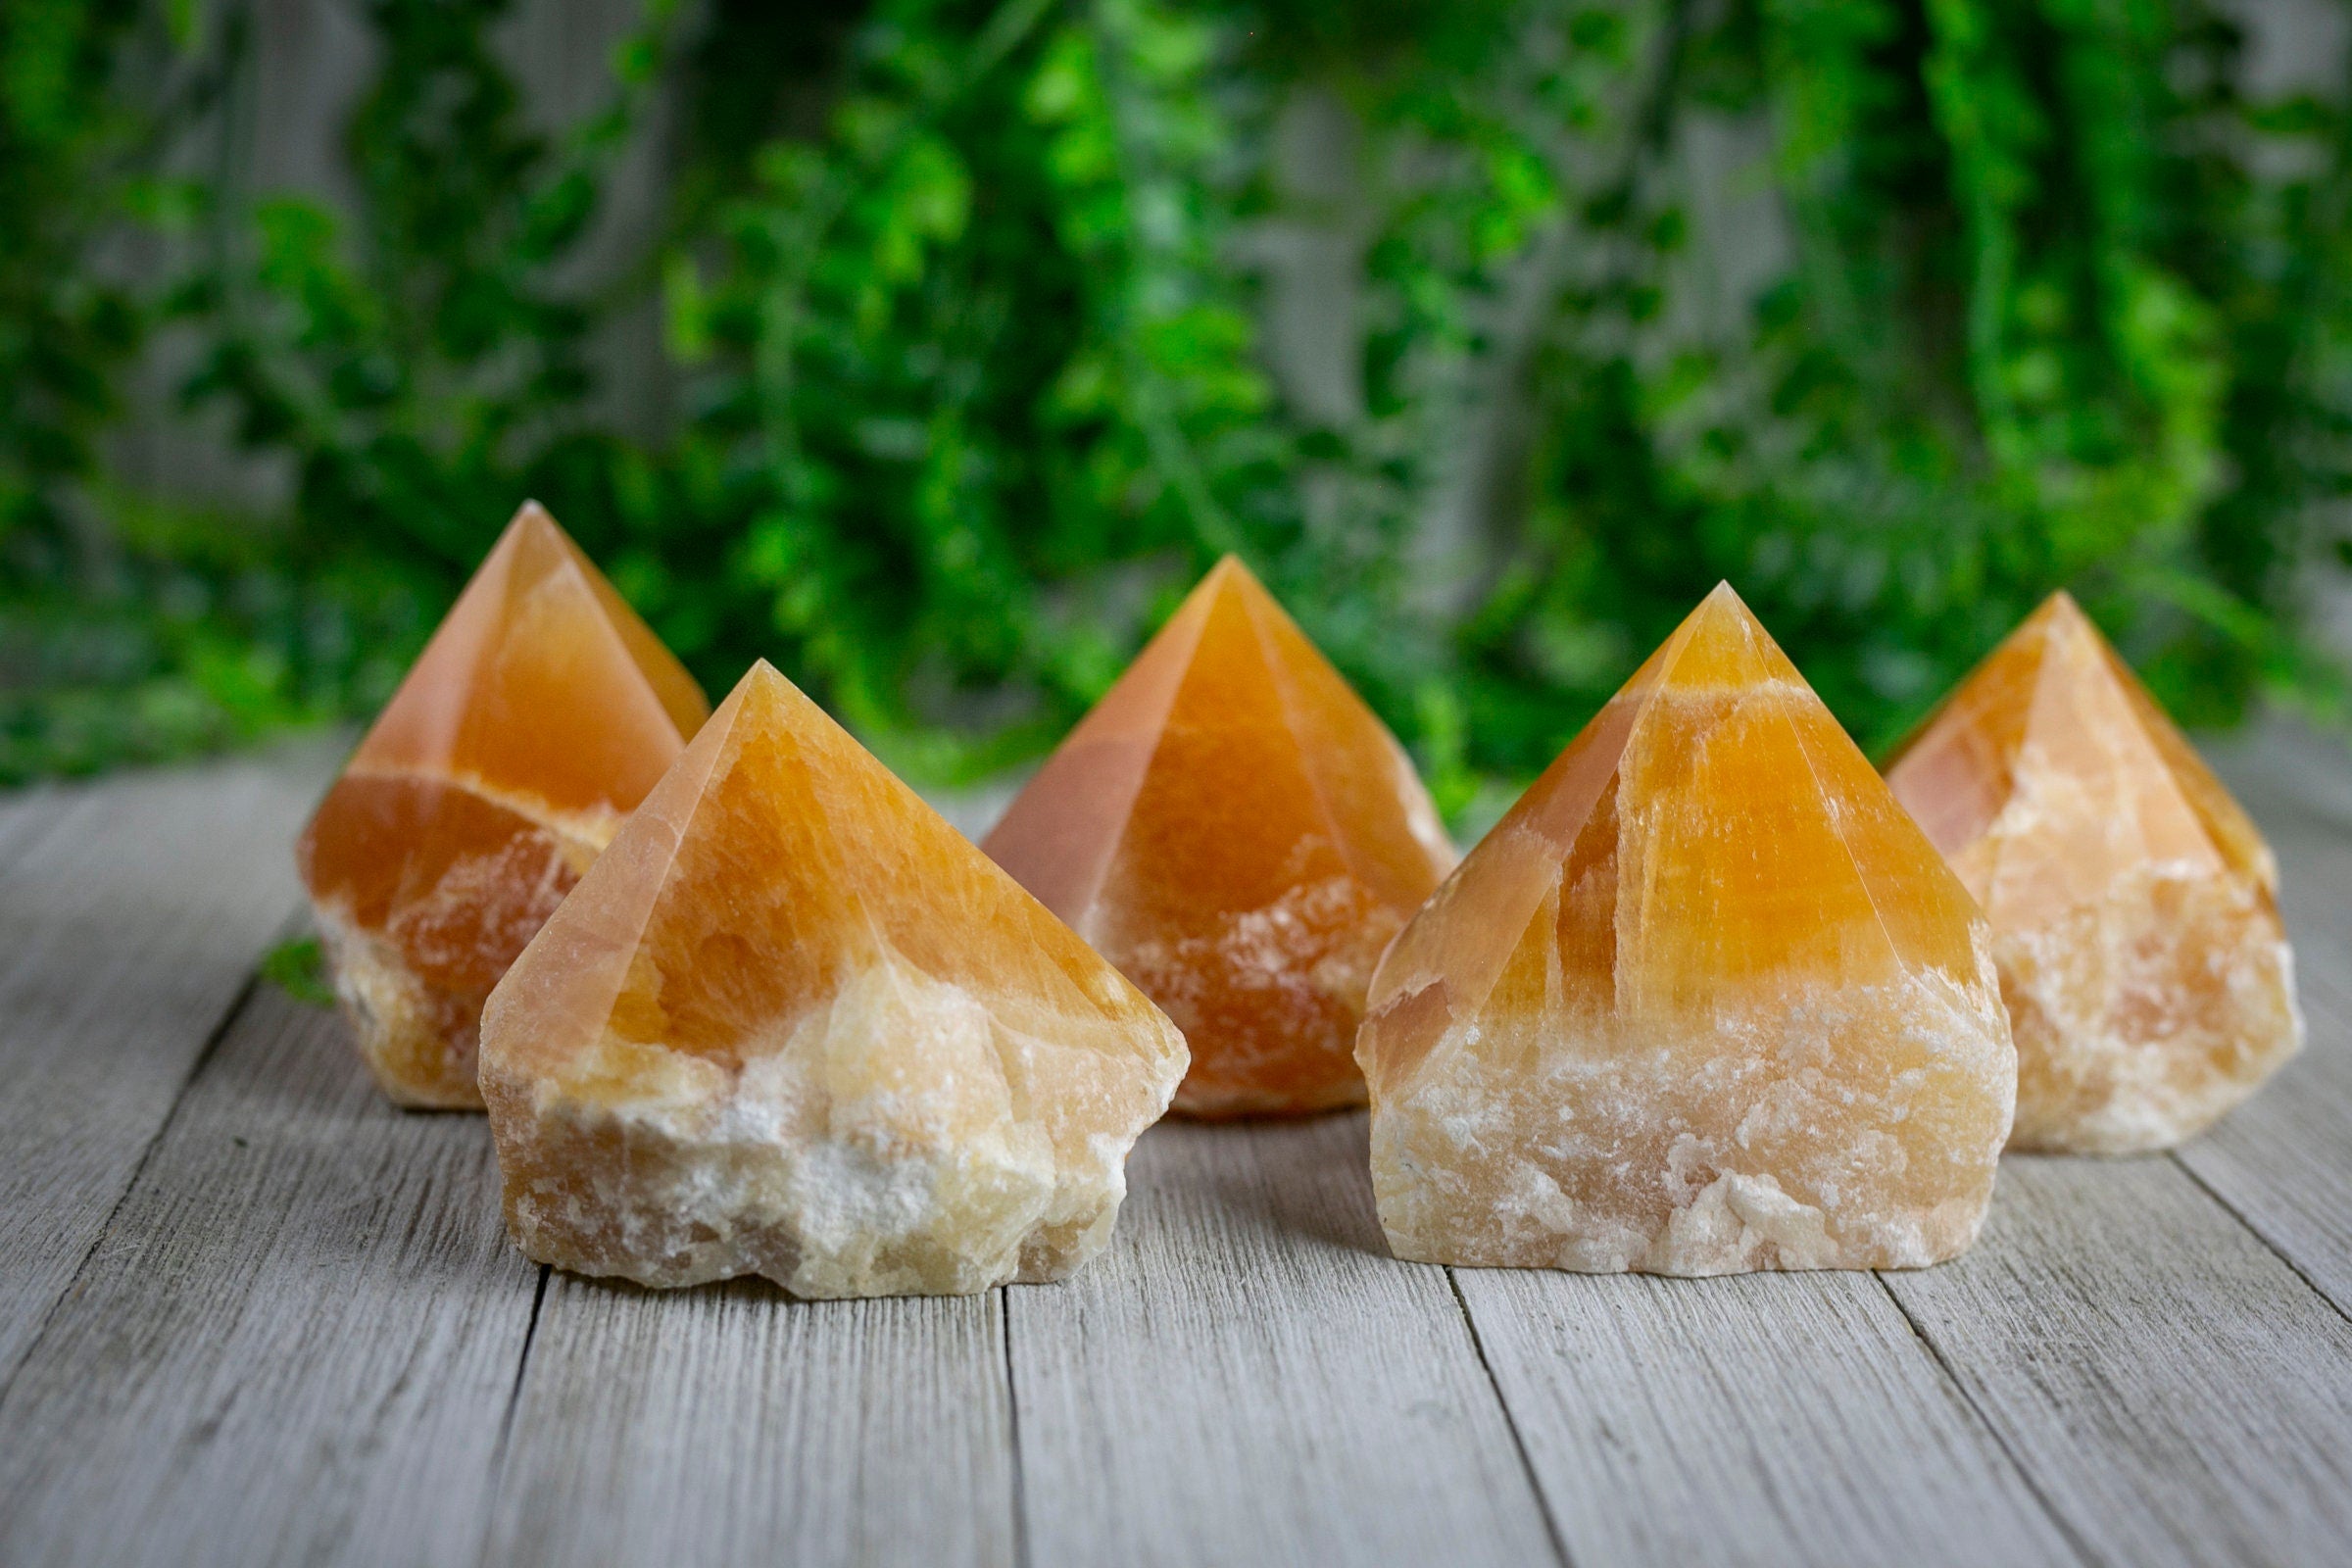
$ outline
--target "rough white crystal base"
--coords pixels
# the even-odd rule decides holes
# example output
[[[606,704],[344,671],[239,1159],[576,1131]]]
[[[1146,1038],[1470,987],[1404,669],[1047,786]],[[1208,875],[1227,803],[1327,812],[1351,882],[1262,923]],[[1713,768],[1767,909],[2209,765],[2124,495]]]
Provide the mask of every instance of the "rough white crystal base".
[[[1002,1053],[1023,1049],[971,994],[892,963],[869,968],[773,1049],[751,1054],[740,1069],[608,1036],[554,1080],[483,1082],[499,1143],[510,1230],[529,1256],[578,1272],[671,1288],[750,1273],[808,1298],[976,1293],[1002,1283],[1061,1279],[1105,1245],[1125,1191],[1123,1161],[1133,1137],[1092,1136],[1058,1151],[1043,1119],[1018,1107]],[[1152,1110],[1163,1110],[1183,1066],[1179,1054]]]
[[[1527,1040],[1486,1039],[1475,1022],[1450,1030],[1400,1093],[1375,1097],[1371,1158],[1379,1214],[1396,1256],[1451,1264],[1693,1275],[1780,1269],[1922,1267],[1956,1255],[1973,1244],[1983,1223],[2014,1103],[2014,1054],[1986,985],[1962,989],[1933,974],[1907,982],[1897,996],[1863,987],[1785,1007],[1717,1018],[1706,1050],[1685,1038],[1644,1048],[1631,1032],[1603,1041],[1560,1014],[1529,1022]],[[1875,1074],[1869,1064],[1893,1027],[1922,1067]]]
[[[1993,948],[2019,1052],[2021,1089],[2012,1148],[2036,1152],[2118,1154],[2167,1150],[2199,1133],[2260,1087],[2302,1044],[2305,1030],[2295,997],[2291,952],[2266,896],[2247,879],[2158,863],[2117,879],[2103,900],[2035,929],[1996,931]]]
[[[476,1080],[479,1013],[461,1000],[431,988],[416,977],[388,944],[342,919],[327,906],[318,906],[315,910],[338,1002],[352,1029],[357,1051],[387,1097],[405,1107],[426,1109],[481,1109],[482,1103]]]

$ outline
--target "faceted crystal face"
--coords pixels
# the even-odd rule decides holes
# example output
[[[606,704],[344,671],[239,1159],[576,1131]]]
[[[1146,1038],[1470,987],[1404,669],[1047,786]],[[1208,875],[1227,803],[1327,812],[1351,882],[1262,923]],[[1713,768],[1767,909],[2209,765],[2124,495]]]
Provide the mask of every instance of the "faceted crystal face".
[[[1237,560],[1217,565],[1048,762],[983,844],[987,853],[1128,975],[1184,1029],[1194,1062],[1175,1104],[1198,1115],[1302,1112],[1360,1102],[1364,1089],[1350,1053],[1367,984],[1383,949],[1453,862],[1452,849],[1408,759],[1385,727]]]
[[[498,979],[709,711],[697,685],[542,509],[526,503],[471,580],[309,824],[296,853],[362,1052],[388,1096],[407,1105],[479,1108],[474,1057],[481,1005]]]
[[[1957,1254],[1978,1234],[2012,1113],[2016,1067],[1979,915],[1966,892],[1743,604],[1725,586],[1709,597],[1543,775],[1405,929],[1379,967],[1357,1052],[1372,1090],[1372,1167],[1383,1225],[1399,1257],[1451,1263],[1701,1275],[1763,1268],[1916,1267]]]
[[[2276,906],[2277,867],[2258,832],[2070,597],[2056,594],[1973,672],[1901,751],[1887,781],[1985,908],[2020,1059],[2015,1148],[2120,1153],[2171,1147],[2204,1128],[2252,1091],[2301,1045],[2290,956]]]
[[[1187,1063],[1182,1036],[1149,1001],[764,662],[745,678],[499,984],[484,1014],[481,1066],[512,1232],[529,1256],[570,1269],[669,1287],[756,1272],[805,1297],[968,1293],[1008,1281],[1058,1279],[1104,1245],[1124,1192],[1123,1159],[1135,1137],[1163,1112]]]

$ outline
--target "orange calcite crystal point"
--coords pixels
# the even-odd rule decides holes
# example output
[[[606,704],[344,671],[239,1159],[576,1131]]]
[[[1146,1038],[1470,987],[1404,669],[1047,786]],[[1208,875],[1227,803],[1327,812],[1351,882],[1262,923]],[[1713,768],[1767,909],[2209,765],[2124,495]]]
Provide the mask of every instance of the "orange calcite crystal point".
[[[704,720],[709,707],[693,680],[541,508],[526,503],[466,587],[314,816],[298,845],[297,858],[362,1054],[392,1100],[416,1107],[480,1108],[474,1057],[481,1005],[499,977]]]
[[[1367,984],[1383,949],[1455,860],[1452,849],[1409,760],[1385,727],[1244,566],[1231,557],[1214,568],[1045,765],[983,843],[986,852],[1137,983],[1185,1031],[1193,1060],[1175,1108],[1198,1116],[1303,1112],[1361,1102],[1365,1091],[1350,1053]]]
[[[531,1257],[577,1271],[669,1287],[757,1272],[805,1297],[968,1293],[1008,1281],[1058,1279],[1105,1244],[1124,1191],[1123,1160],[1135,1138],[1163,1112],[1187,1063],[1183,1038],[1152,1004],[764,662],[750,672],[500,983],[484,1014],[481,1071],[513,1235]]]
[[[1707,1274],[1768,1268],[1912,1267],[1954,1256],[1979,1233],[2012,1114],[2016,1067],[1980,915],[1966,891],[1769,636],[1726,585],[1706,599],[1516,804],[1399,937],[1380,966],[1357,1050],[1372,1090],[1372,1168],[1383,1226],[1399,1257],[1451,1263]]]
[[[2057,593],[1990,655],[1905,744],[1887,781],[1985,908],[2020,1058],[2015,1148],[2119,1153],[2168,1148],[2196,1133],[2246,1097],[2302,1044],[2289,951],[2276,905],[2277,864],[2259,833],[2070,597]]]

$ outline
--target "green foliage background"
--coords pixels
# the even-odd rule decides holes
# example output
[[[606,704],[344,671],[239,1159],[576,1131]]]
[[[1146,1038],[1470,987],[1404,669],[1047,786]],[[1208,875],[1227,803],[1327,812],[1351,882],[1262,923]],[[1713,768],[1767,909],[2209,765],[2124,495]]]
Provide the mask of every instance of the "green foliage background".
[[[1866,746],[1886,745],[2048,589],[2072,586],[2186,720],[2227,723],[2262,694],[2335,712],[2340,686],[2303,624],[2313,564],[2340,557],[2352,462],[2352,126],[2341,93],[2249,98],[2237,25],[2199,0],[1411,0],[1171,4],[1161,0],[880,0],[855,7],[653,4],[616,56],[608,110],[553,138],[535,132],[496,42],[507,0],[365,0],[375,72],[347,127],[351,205],[245,191],[228,172],[255,48],[244,9],[144,0],[10,0],[0,35],[0,778],[153,758],[370,710],[522,496],[550,505],[716,694],[765,654],[900,762],[934,777],[985,770],[1049,746],[1218,553],[1246,556],[1415,748],[1450,807],[1484,774],[1539,767],[1716,578],[1731,577]],[[1303,209],[1275,167],[1278,116],[1307,92],[1344,105],[1357,129],[1361,411],[1315,417],[1270,374],[1252,235]],[[182,345],[174,396],[292,476],[283,508],[210,510],[122,481],[106,457],[131,369],[161,340]],[[665,90],[683,128],[665,218],[613,283],[567,285],[618,153]],[[658,297],[684,396],[670,428],[647,437],[599,413],[593,335]],[[1692,149],[1727,126],[1758,155],[1729,182],[1787,238],[1763,257],[1724,255]],[[1462,565],[1426,549],[1471,447],[1512,421]]]

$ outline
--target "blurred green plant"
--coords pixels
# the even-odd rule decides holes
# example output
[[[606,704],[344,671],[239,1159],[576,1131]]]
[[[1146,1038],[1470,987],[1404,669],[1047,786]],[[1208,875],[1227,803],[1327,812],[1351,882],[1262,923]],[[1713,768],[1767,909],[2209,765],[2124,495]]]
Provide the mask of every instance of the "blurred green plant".
[[[265,955],[260,969],[261,978],[275,986],[293,1000],[310,1006],[332,1007],[336,1000],[320,942],[313,936],[283,941]]]
[[[353,196],[339,206],[240,189],[228,140],[204,178],[161,182],[159,147],[231,136],[254,73],[248,15],[50,0],[0,16],[0,776],[102,764],[369,710],[521,497],[547,501],[714,691],[768,655],[901,764],[937,777],[985,771],[1050,744],[1216,554],[1247,556],[1416,749],[1448,808],[1546,759],[1717,577],[1732,578],[1860,739],[1883,747],[2044,592],[2072,586],[2187,720],[2228,723],[2260,694],[2340,713],[2341,678],[2307,627],[2314,564],[2340,557],[2352,414],[2352,122],[2343,91],[2249,96],[2238,24],[2199,0],[1228,1],[889,0],[829,10],[718,0],[687,35],[662,3],[618,51],[610,107],[558,136],[535,131],[497,40],[509,0],[370,0],[375,72],[347,131]],[[98,454],[143,330],[159,324],[198,345],[183,392],[292,481],[266,516],[128,491]],[[1269,235],[1288,223],[1339,236],[1355,315],[1340,401],[1296,398],[1264,341]],[[600,198],[618,156],[661,92],[681,105],[669,218],[606,282],[581,281]],[[625,425],[595,385],[598,332],[659,301],[678,410],[658,434]],[[1283,172],[1284,116],[1307,100],[1339,107],[1353,194],[1335,208]],[[162,234],[168,284],[108,283],[85,260],[127,228]]]

